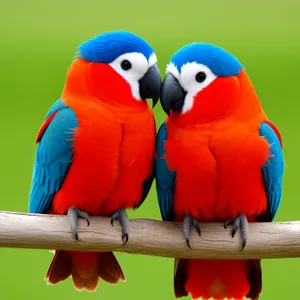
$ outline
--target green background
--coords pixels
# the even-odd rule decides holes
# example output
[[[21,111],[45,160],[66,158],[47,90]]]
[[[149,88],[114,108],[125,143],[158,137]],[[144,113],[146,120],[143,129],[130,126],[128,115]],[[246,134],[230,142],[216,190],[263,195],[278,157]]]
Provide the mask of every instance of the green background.
[[[296,150],[299,145],[299,131],[300,47],[299,4],[295,1],[261,0],[244,1],[164,1],[160,0],[144,1],[63,1],[12,0],[1,1],[0,18],[0,124],[1,128],[0,169],[0,210],[26,211],[35,147],[34,139],[45,114],[54,101],[60,97],[67,69],[75,55],[76,47],[83,41],[104,31],[119,29],[131,30],[145,39],[155,48],[162,74],[165,74],[165,66],[173,52],[187,43],[194,41],[204,41],[220,45],[236,55],[246,67],[270,120],[276,124],[282,133],[286,163],[283,201],[276,220],[281,221],[295,220],[299,219],[298,173],[300,168],[299,157]],[[0,249],[0,276],[1,298],[6,299],[28,298],[33,299],[101,299],[173,299],[173,259],[117,254],[128,281],[113,287],[101,281],[96,293],[76,292],[70,279],[56,286],[48,286],[43,278],[53,256],[46,250]],[[300,267],[299,259],[263,260],[263,300],[274,299],[295,299],[299,297],[300,287],[299,283]],[[147,200],[139,210],[129,214],[131,218],[146,217],[160,219],[155,193],[153,188]],[[164,116],[159,105],[155,109],[158,125]]]

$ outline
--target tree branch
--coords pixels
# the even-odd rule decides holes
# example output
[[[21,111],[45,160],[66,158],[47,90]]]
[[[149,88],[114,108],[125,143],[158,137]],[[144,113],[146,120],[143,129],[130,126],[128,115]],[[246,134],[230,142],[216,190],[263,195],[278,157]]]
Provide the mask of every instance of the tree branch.
[[[79,220],[79,242],[74,240],[71,233],[68,218],[64,216],[45,215],[4,212],[0,212],[0,247],[43,249],[52,249],[82,251],[114,251],[165,257],[184,258],[235,259],[268,258],[285,258],[300,257],[300,222],[255,223],[249,224],[249,235],[247,244],[244,250],[240,251],[241,241],[241,236],[239,231],[234,239],[231,236],[231,226],[225,230],[222,223],[209,223],[200,224],[202,233],[200,238],[193,228],[190,241],[192,249],[187,247],[183,234],[182,224],[154,220],[130,219],[129,224],[129,242],[123,246],[121,236],[121,227],[116,220],[115,227],[111,226],[109,218],[99,217],[91,217],[91,226],[87,227],[85,220]]]

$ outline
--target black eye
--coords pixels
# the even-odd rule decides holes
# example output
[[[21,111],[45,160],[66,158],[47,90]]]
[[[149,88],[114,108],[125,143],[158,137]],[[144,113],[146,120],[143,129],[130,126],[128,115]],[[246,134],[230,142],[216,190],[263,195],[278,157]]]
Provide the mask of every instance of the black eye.
[[[132,67],[131,63],[127,60],[123,60],[121,63],[121,68],[126,71],[130,69]]]
[[[200,83],[204,82],[206,78],[206,74],[205,73],[201,71],[202,72],[198,72],[195,77],[196,81]]]

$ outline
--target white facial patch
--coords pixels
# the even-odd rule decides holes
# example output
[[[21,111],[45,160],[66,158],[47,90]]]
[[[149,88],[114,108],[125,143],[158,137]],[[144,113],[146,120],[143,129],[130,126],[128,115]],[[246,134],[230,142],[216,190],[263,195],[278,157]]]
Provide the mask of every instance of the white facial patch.
[[[149,63],[146,58],[143,54],[136,52],[127,53],[120,56],[113,61],[109,65],[126,80],[129,84],[131,88],[133,97],[137,100],[141,100],[139,88],[139,81],[145,74],[148,71],[149,67],[155,64],[157,60],[155,54],[152,54],[149,58]],[[124,70],[121,65],[126,59],[131,65],[130,69]],[[149,65],[151,61],[152,65]]]
[[[208,67],[202,64],[199,64],[195,62],[191,62],[193,63],[188,63],[182,66],[180,74],[174,63],[170,63],[167,67],[167,71],[175,77],[179,82],[182,87],[187,93],[184,101],[184,105],[181,113],[183,114],[187,112],[192,109],[194,101],[194,97],[202,90],[211,84],[217,77]],[[196,79],[196,75],[201,72],[205,73],[206,79],[199,83]]]
[[[156,53],[152,53],[148,60],[149,64],[149,67],[151,67],[155,64],[157,63],[157,58],[155,54]]]
[[[172,74],[178,81],[180,76],[179,73],[179,72],[176,66],[175,66],[172,62],[168,64],[166,70],[166,72]]]

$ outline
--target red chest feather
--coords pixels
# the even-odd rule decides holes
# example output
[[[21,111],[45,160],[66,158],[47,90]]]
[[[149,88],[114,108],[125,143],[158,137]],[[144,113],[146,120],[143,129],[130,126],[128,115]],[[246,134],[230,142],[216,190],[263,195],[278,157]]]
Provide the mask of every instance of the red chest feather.
[[[227,121],[196,126],[191,129],[168,128],[168,139],[165,145],[167,162],[170,168],[176,170],[176,177],[174,209],[176,215],[190,214],[204,221],[215,221],[235,218],[239,212],[253,217],[266,209],[266,195],[262,179],[261,167],[267,160],[269,153],[269,144],[257,132],[238,121],[228,120]]]
[[[114,110],[97,104],[92,103],[85,109],[77,112],[79,127],[76,132],[74,143],[74,160],[61,188],[54,198],[53,207],[56,213],[63,213],[71,206],[77,207],[86,211],[91,215],[108,215],[119,208],[131,208],[137,205],[141,198],[143,181],[152,173],[152,162],[154,153],[155,133],[155,127],[151,110],[147,107],[137,110],[123,110],[119,108]]]

